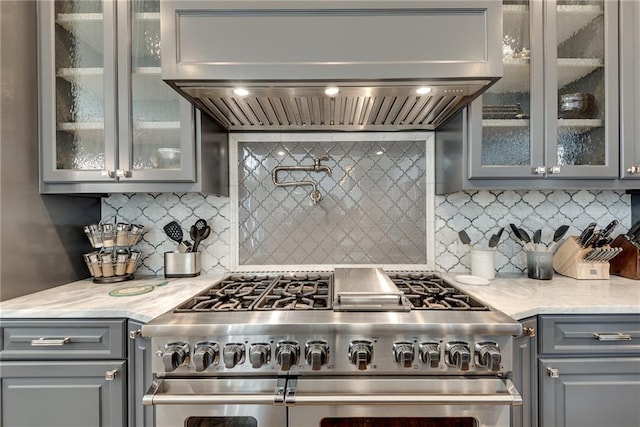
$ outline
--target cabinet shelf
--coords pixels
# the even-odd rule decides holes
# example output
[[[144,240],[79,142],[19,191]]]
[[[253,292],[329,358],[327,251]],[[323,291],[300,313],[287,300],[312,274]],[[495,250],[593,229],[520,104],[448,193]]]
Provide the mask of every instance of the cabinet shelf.
[[[601,6],[595,5],[557,5],[558,20],[561,20],[562,24],[557,30],[557,43],[560,44],[568,39],[578,31],[586,26],[595,19],[605,14]],[[505,29],[518,28],[523,24],[523,19],[529,15],[530,11],[529,7],[525,5],[503,5],[503,16]]]
[[[557,123],[558,127],[566,128],[585,129],[599,128],[604,126],[604,121],[599,119],[559,119]],[[530,119],[482,119],[482,126],[486,128],[512,128],[521,127],[525,128],[530,126]]]
[[[101,13],[61,13],[56,15],[56,23],[65,29],[77,39],[87,43],[93,49],[98,52],[103,52],[104,44],[104,15]]]
[[[557,5],[557,19],[563,23],[557,27],[557,43],[559,44],[565,41],[574,35],[578,31],[586,26],[599,16],[605,15],[601,6],[595,5]]]
[[[73,132],[73,133],[85,131],[104,131],[104,122],[64,122],[58,123],[57,128],[60,131]],[[133,130],[163,130],[180,129],[180,122],[176,121],[136,121],[133,125]]]
[[[530,92],[530,62],[529,58],[520,58],[518,59],[504,59],[504,76],[493,86],[487,91],[491,93]],[[561,88],[589,74],[595,70],[604,67],[603,60],[596,58],[559,58],[557,62],[558,66],[558,86]]]
[[[174,91],[159,78],[162,70],[158,67],[141,67],[133,70],[132,77],[132,84],[136,91],[136,101],[153,101],[178,102],[178,98]],[[103,68],[94,67],[96,68],[59,68],[57,76],[77,85],[83,89],[98,97],[102,97],[104,85],[104,72]]]
[[[529,126],[530,120],[528,119],[482,119],[482,127],[501,128],[501,127],[508,128],[521,127],[525,128]]]
[[[604,127],[604,120],[596,119],[559,119],[557,123],[558,127],[566,128],[587,129]]]
[[[603,68],[604,64],[603,60],[596,58],[558,58],[558,87],[561,88],[589,74],[599,68]]]
[[[181,124],[177,121],[167,121],[163,122],[153,121],[139,121],[133,123],[133,133],[138,138],[144,138],[146,146],[150,145],[163,147],[167,146],[170,147],[175,146],[176,141],[180,141]],[[65,122],[57,124],[57,130],[73,134],[85,140],[99,141],[104,139],[104,122]]]

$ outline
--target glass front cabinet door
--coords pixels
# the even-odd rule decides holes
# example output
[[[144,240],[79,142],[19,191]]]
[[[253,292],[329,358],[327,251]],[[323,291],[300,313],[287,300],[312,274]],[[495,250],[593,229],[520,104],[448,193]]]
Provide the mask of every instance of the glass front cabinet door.
[[[85,182],[115,184],[123,182],[183,181],[192,183],[195,179],[194,109],[162,81],[160,75],[160,24],[159,1],[141,0],[124,1],[106,0],[57,0],[38,2],[40,56],[41,146],[42,181],[46,183],[62,183]]]
[[[640,43],[640,2],[636,0],[622,0],[620,7],[620,48],[621,56],[620,60],[621,66],[620,72],[621,78],[621,124],[620,131],[622,142],[621,146],[623,149],[621,167],[621,178],[635,180],[640,179]]]
[[[618,2],[605,0],[505,0],[503,4],[503,52],[504,76],[479,99],[470,108],[469,178],[616,178],[618,174]]]

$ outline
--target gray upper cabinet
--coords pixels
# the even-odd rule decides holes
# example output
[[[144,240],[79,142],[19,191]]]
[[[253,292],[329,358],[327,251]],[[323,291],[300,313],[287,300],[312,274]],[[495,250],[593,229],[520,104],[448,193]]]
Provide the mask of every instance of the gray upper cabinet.
[[[625,179],[640,179],[640,120],[638,120],[640,113],[640,42],[640,3],[636,0],[622,0],[620,7],[620,38],[621,66],[620,70],[621,82],[621,123],[620,134],[622,142],[622,157],[620,175]]]
[[[39,2],[39,45],[41,180],[41,193],[82,193],[156,191],[202,191],[196,161],[199,154],[200,120],[193,107],[162,81],[160,73],[160,8],[158,0],[100,1],[63,0]]]
[[[618,51],[618,2],[601,0],[550,0],[545,2],[524,0],[505,0],[503,6],[503,51],[504,77],[471,106],[469,113],[469,178],[613,179],[618,177],[619,164]]]

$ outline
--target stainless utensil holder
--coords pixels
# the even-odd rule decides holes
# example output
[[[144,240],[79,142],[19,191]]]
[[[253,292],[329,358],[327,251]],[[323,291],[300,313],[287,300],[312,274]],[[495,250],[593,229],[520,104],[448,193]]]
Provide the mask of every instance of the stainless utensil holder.
[[[200,275],[201,265],[201,259],[200,252],[191,253],[169,252],[164,252],[164,276],[168,278],[193,277]]]

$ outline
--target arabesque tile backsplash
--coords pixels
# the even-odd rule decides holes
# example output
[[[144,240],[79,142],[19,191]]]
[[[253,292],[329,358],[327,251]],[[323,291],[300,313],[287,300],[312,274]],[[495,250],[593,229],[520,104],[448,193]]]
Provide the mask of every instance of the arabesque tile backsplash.
[[[496,253],[496,268],[499,273],[515,273],[524,271],[524,260],[520,244],[510,235],[509,223],[514,223],[532,233],[537,229],[542,229],[542,242],[550,243],[554,229],[563,224],[571,226],[567,235],[576,235],[591,222],[597,222],[600,228],[615,218],[622,222],[613,235],[624,232],[631,226],[631,197],[623,191],[560,190],[548,191],[508,191],[459,192],[435,197],[434,245],[426,241],[426,248],[435,248],[431,257],[437,271],[468,272],[470,262],[467,247],[458,240],[458,230],[466,229],[475,247],[486,247],[489,237],[501,227],[506,228]],[[211,236],[201,244],[203,273],[232,269],[234,249],[232,223],[232,204],[229,198],[194,193],[184,194],[165,193],[153,194],[113,194],[102,200],[102,218],[116,215],[118,221],[127,221],[144,225],[146,230],[138,246],[145,256],[137,274],[163,274],[163,252],[175,250],[177,244],[166,236],[162,227],[173,219],[183,225],[185,236],[197,218],[205,218],[212,227]],[[389,178],[402,166],[415,165],[415,156],[411,162],[394,160],[376,163],[373,148],[361,146],[356,149],[352,147],[341,152],[332,146],[334,153],[343,153],[328,165],[335,166],[335,176],[325,181],[321,189],[325,198],[338,206],[341,200],[347,200],[344,187],[336,184],[354,162],[353,152],[365,157],[368,166],[359,173],[368,180],[365,188],[358,188],[361,194],[370,184],[378,190],[376,179],[388,173],[388,177],[378,183],[383,186],[392,182]],[[283,161],[265,158],[261,160],[266,171],[247,172],[247,188],[254,186],[252,191],[240,189],[239,230],[246,226],[246,219],[253,221],[261,216],[252,215],[252,207],[257,201],[247,199],[259,182],[274,186],[266,170]],[[341,264],[335,258],[317,259],[318,254],[335,252],[336,238],[360,240],[364,232],[362,226],[340,228],[332,238],[318,240],[323,247],[315,254],[310,250],[301,262]],[[239,248],[245,247],[245,258],[256,264],[280,262],[265,252],[253,252],[242,233],[235,230],[239,237]],[[376,231],[376,239],[355,245],[360,250],[375,244],[378,239],[381,247],[399,248],[398,242],[391,241],[397,233]],[[407,213],[397,212],[396,218],[403,219],[418,212],[425,195],[413,194],[409,204],[399,204],[392,209],[407,207]],[[421,224],[404,226],[401,233],[422,233],[414,241],[424,246],[427,233],[424,229],[424,215],[415,218]],[[308,196],[308,188],[279,192],[278,197],[290,197],[293,204],[300,208]],[[325,212],[325,216],[310,216],[308,224],[301,216],[294,225],[312,229],[319,224],[330,224],[331,212]],[[279,221],[271,215],[264,216],[271,224],[252,224],[252,231],[278,233]],[[352,211],[341,211],[343,219],[354,224],[363,213],[351,198]],[[307,164],[310,151],[299,145],[295,150]],[[394,263],[399,260],[380,253],[375,259]],[[416,260],[407,260],[405,264],[423,262],[425,253],[421,250]],[[271,194],[272,190],[257,192],[261,198],[258,206],[266,202],[265,195]],[[282,146],[274,144],[267,149],[273,153],[281,150]],[[426,182],[431,182],[433,171],[426,170]],[[358,258],[354,257],[343,263],[358,263]],[[250,149],[245,151],[246,157],[256,154]],[[320,231],[320,235],[332,231],[330,227]],[[410,190],[424,189],[424,183]],[[239,156],[239,168],[243,167],[242,156]],[[380,217],[388,222],[389,217],[382,213]],[[286,218],[284,209],[278,219]],[[276,209],[281,201],[274,199]],[[267,230],[262,229],[265,225],[272,227]]]

